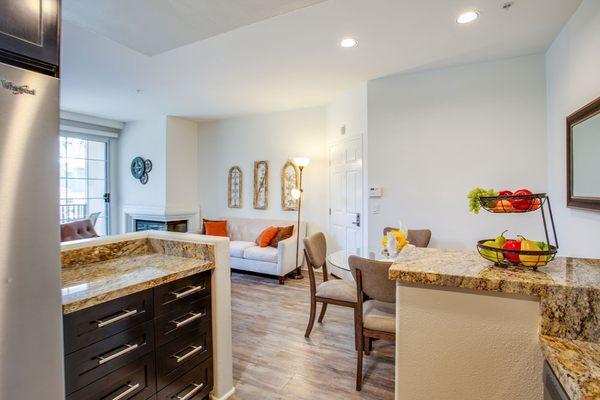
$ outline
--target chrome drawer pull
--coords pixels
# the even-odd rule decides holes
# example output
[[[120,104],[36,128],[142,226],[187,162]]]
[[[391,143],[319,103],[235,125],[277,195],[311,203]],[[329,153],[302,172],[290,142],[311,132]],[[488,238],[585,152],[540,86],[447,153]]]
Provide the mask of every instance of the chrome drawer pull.
[[[190,286],[189,289],[182,292],[176,292],[174,291],[170,293],[177,299],[180,299],[187,296],[197,292],[205,289],[205,285],[201,285],[197,286]]]
[[[198,313],[190,312],[191,316],[181,321],[173,321],[173,322],[177,328],[181,327],[190,323],[205,316],[207,314],[205,313]]]
[[[104,327],[113,323],[114,323],[138,313],[137,309],[130,310],[124,309],[122,313],[116,316],[106,320],[100,320],[96,321],[98,329],[99,328]]]
[[[204,384],[203,383],[199,384],[192,383],[193,388],[194,387],[191,391],[186,394],[182,396],[177,395],[176,399],[181,400],[187,400],[189,399],[199,392],[204,386]]]
[[[140,384],[138,383],[134,385],[128,384],[124,387],[128,387],[128,389],[123,392],[112,399],[113,400],[120,400],[124,398],[136,390],[140,387]]]
[[[124,344],[125,348],[122,350],[105,357],[101,356],[97,357],[98,359],[98,364],[101,365],[112,360],[128,353],[134,350],[140,346],[137,343],[132,345],[128,344]]]
[[[176,360],[177,363],[179,363],[190,357],[195,354],[203,350],[203,346],[190,346],[192,350],[191,350],[183,355],[179,356],[175,355],[173,356]]]

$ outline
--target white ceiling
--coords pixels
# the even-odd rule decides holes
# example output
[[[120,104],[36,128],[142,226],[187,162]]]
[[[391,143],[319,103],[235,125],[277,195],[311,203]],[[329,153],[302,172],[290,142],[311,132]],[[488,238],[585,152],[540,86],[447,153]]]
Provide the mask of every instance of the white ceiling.
[[[319,3],[326,0],[145,0],[64,0],[62,6],[63,19],[107,37],[129,48],[151,56],[228,31],[302,8]]]
[[[364,81],[396,73],[544,52],[582,0],[516,0],[510,11],[503,11],[498,0],[329,0],[321,3],[236,29],[152,56],[140,53],[80,25],[65,20],[63,28],[61,106],[65,110],[126,121],[166,114],[198,119],[208,119],[321,105],[331,102],[340,93]],[[135,11],[125,6],[128,1],[114,1],[110,10],[125,20],[139,18]],[[482,16],[472,24],[459,25],[454,22],[460,12],[474,8],[479,10]],[[344,50],[338,46],[339,39],[349,35],[358,39],[358,47]],[[134,25],[154,36],[160,29],[140,23]],[[88,3],[88,14],[105,1],[68,0]],[[169,0],[171,4],[184,4],[188,0]],[[124,43],[136,35],[125,35],[128,39],[118,39]],[[256,4],[272,3],[266,0]]]

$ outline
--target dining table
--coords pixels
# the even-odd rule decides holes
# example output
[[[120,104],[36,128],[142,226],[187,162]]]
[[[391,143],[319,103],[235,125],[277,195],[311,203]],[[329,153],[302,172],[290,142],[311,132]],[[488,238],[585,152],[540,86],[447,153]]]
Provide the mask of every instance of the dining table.
[[[359,255],[357,251],[345,250],[340,250],[331,253],[326,257],[329,265],[329,273],[336,277],[341,279],[353,281],[354,279],[352,275],[348,261],[349,256],[354,255]],[[394,261],[398,256],[389,256],[382,254],[377,255],[373,252],[370,252],[368,258],[371,259],[375,259],[379,261]]]

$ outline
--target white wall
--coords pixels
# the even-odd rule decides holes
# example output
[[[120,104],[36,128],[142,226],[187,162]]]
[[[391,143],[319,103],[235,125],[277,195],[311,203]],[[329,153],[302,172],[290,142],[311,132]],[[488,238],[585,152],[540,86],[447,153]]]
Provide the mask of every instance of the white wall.
[[[600,3],[596,0],[584,0],[552,45],[546,54],[548,150],[548,184],[553,203],[559,238],[560,254],[567,255],[599,258],[600,248],[597,243],[600,230],[600,213],[566,208],[566,144],[565,117],[600,96]]]
[[[137,213],[143,210],[149,215],[198,214],[199,205],[198,194],[198,123],[181,118],[170,116],[159,117],[126,123],[118,142],[118,184],[119,232],[125,232],[125,211],[135,209]],[[147,184],[143,185],[130,174],[131,160],[137,156],[152,160],[153,165]],[[195,229],[197,216],[189,229]]]
[[[126,123],[119,140],[119,150],[118,154],[119,166],[119,188],[118,195],[120,208],[131,206],[139,206],[165,209],[166,203],[166,194],[165,190],[166,184],[166,127],[167,119],[165,115],[150,119]],[[137,156],[152,160],[153,168],[149,175],[148,183],[143,185],[131,175],[130,168],[132,159]]]
[[[474,187],[515,190],[524,187],[536,191],[547,190],[544,61],[543,56],[536,55],[485,63],[381,78],[368,82],[368,165],[369,185],[383,186],[384,194],[380,201],[380,213],[369,215],[369,239],[371,250],[379,248],[383,226],[395,226],[400,218],[411,228],[430,228],[433,233],[431,247],[474,248],[477,240],[496,236],[505,229],[511,229],[510,236],[520,234],[542,240],[543,236],[540,215],[475,215],[468,212],[467,193]],[[379,200],[370,199],[370,207],[374,207]]]
[[[166,199],[167,213],[172,212],[192,211],[197,212],[199,207],[198,188],[198,123],[181,118],[169,116],[167,120],[166,158],[167,162],[166,179]]]
[[[281,169],[286,161],[295,156],[307,156],[312,160],[305,170],[303,185],[305,190],[302,207],[302,219],[309,224],[309,232],[326,231],[328,218],[328,205],[326,200],[328,191],[328,170],[326,146],[326,107],[319,107],[290,111],[255,115],[204,123],[200,124],[199,157],[199,192],[202,218],[216,218],[225,216],[267,218],[294,220],[297,214],[292,211],[282,211],[281,206]],[[265,210],[253,210],[253,162],[259,160],[269,160],[269,208]],[[243,191],[242,208],[238,209],[227,208],[227,170],[234,165],[240,166],[243,172]]]
[[[327,128],[327,144],[334,142],[364,136],[367,131],[367,83],[365,82],[352,89],[345,92],[338,96],[335,101],[328,105],[326,118]],[[341,128],[345,126],[345,134],[341,135]]]

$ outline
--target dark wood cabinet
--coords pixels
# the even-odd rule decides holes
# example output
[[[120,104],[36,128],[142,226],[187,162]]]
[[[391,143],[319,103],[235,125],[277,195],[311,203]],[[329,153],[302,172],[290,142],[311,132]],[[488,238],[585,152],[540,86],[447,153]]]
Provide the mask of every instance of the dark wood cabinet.
[[[67,396],[67,400],[100,400],[115,399],[146,400],[149,396],[153,396],[156,392],[155,375],[155,360],[153,354],[149,354],[103,377],[71,395]]]
[[[212,349],[210,271],[208,271],[72,313],[64,316],[65,361],[67,400],[95,400],[117,398],[121,400],[172,399],[187,395],[186,399],[204,399],[212,388]]]
[[[146,321],[150,321],[154,318],[153,305],[153,292],[151,289],[107,302],[83,311],[65,315],[63,320],[65,341],[65,354],[69,354],[115,334],[136,326]]]
[[[6,63],[20,67],[34,70],[58,77],[60,32],[60,0],[1,0],[0,5],[0,62]]]

